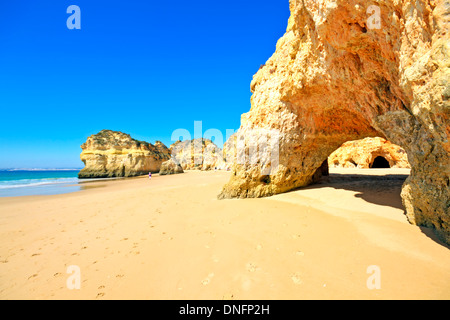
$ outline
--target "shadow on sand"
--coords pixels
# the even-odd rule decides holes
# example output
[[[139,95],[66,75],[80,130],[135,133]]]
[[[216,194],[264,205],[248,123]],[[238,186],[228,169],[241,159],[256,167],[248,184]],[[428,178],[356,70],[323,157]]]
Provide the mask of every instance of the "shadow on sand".
[[[313,189],[325,187],[331,187],[337,189],[350,190],[358,193],[354,196],[371,203],[384,206],[388,206],[400,209],[403,209],[402,199],[400,195],[403,184],[408,177],[408,174],[375,175],[373,174],[343,174],[333,173],[328,176],[323,178],[317,183],[306,188],[309,189]]]
[[[409,175],[407,174],[399,174],[377,175],[375,172],[371,174],[352,174],[332,173],[328,176],[325,176],[317,183],[302,189],[316,189],[325,187],[329,187],[337,189],[350,190],[356,192],[355,197],[361,198],[367,202],[372,203],[377,205],[388,206],[399,209],[404,210],[401,195],[402,187]],[[419,227],[425,235],[437,243],[449,249],[450,246],[441,241],[432,228],[423,227]]]

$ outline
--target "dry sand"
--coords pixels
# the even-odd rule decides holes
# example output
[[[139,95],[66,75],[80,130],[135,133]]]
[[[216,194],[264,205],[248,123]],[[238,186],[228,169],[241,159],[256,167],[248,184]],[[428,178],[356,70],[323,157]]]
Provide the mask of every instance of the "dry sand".
[[[79,192],[61,195],[7,198],[0,199],[0,299],[450,299],[450,249],[435,239],[429,230],[408,224],[401,208],[400,187],[408,170],[332,170],[333,174],[318,185],[265,199],[217,200],[216,196],[229,178],[229,172],[188,172],[182,175],[161,177],[156,174],[151,181],[146,177],[85,184],[91,187]],[[72,265],[79,266],[81,273],[81,289],[69,290],[66,284],[68,277],[67,268]],[[368,290],[368,266],[379,266],[381,289]]]

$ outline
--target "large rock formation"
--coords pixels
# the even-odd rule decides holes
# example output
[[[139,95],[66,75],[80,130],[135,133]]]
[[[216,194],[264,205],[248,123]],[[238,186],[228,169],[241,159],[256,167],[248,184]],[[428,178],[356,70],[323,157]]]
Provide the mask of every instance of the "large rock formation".
[[[80,157],[86,167],[80,171],[79,178],[128,177],[142,175],[152,172],[159,172],[162,163],[170,158],[170,151],[165,145],[158,141],[153,145],[149,143],[132,139],[130,135],[119,132],[108,130],[103,130],[97,134],[88,137],[87,141],[81,147],[83,150]]]
[[[258,72],[251,83],[252,95],[250,112],[242,116],[238,139],[243,145],[240,153],[249,160],[234,165],[234,174],[221,193],[220,198],[269,196],[307,185],[315,180],[317,170],[332,152],[345,142],[370,137],[380,136],[404,148],[412,168],[411,174],[403,187],[402,196],[408,219],[412,223],[435,228],[444,241],[450,243],[449,185],[450,167],[449,155],[450,147],[449,64],[449,29],[450,7],[448,0],[390,0],[370,2],[362,0],[290,0],[291,15],[286,33],[277,43],[276,52]],[[266,153],[271,150],[257,147],[265,136],[276,137],[279,157],[255,156],[255,149]],[[260,128],[270,131],[261,133]]]
[[[377,159],[384,159],[386,166],[390,168],[410,168],[406,152],[403,148],[379,137],[375,138],[367,138],[355,141],[349,141],[345,143],[338,149],[329,156],[328,161],[330,167],[335,167],[352,168],[356,167],[365,169],[370,168],[377,167]]]
[[[217,169],[222,171],[227,166],[223,157],[222,150],[209,139],[198,138],[200,139],[196,139],[183,141],[178,141],[171,145],[170,149],[172,157],[175,161],[181,165],[184,170],[204,170],[204,171]]]

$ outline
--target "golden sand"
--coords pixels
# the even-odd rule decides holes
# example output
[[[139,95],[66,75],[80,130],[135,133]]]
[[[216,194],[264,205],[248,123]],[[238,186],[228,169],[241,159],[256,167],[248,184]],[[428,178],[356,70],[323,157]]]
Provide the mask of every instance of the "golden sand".
[[[318,185],[265,199],[217,200],[217,195],[230,176],[229,172],[190,172],[174,176],[157,176],[88,183],[83,191],[62,195],[0,198],[0,299],[450,299],[450,250],[431,235],[430,230],[410,225],[402,212],[400,194],[401,179],[371,181],[369,174],[407,174],[406,170],[373,171],[332,169],[333,175]],[[69,265],[80,269],[80,289],[68,290],[67,281],[72,275],[67,273]],[[369,289],[368,285],[377,275],[379,289]],[[349,173],[354,175],[339,176],[335,173]]]

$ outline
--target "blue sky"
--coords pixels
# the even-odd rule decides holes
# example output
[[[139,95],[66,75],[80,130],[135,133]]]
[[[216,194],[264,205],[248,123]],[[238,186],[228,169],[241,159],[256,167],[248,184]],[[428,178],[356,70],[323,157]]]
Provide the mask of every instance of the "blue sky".
[[[131,134],[134,138],[154,143],[157,139],[169,146],[174,129],[183,128],[193,132],[195,121],[202,121],[203,131],[214,127],[225,133],[225,129],[237,129],[240,125],[240,115],[250,110],[250,82],[260,66],[273,54],[277,40],[284,34],[289,16],[289,0],[165,1],[97,1],[89,0],[55,1],[16,0],[0,2],[0,106],[2,118],[0,129],[0,168],[81,168],[84,164],[79,160],[80,146],[88,136],[104,129],[116,130]],[[68,30],[66,8],[71,5],[78,5],[81,10],[81,30]]]

